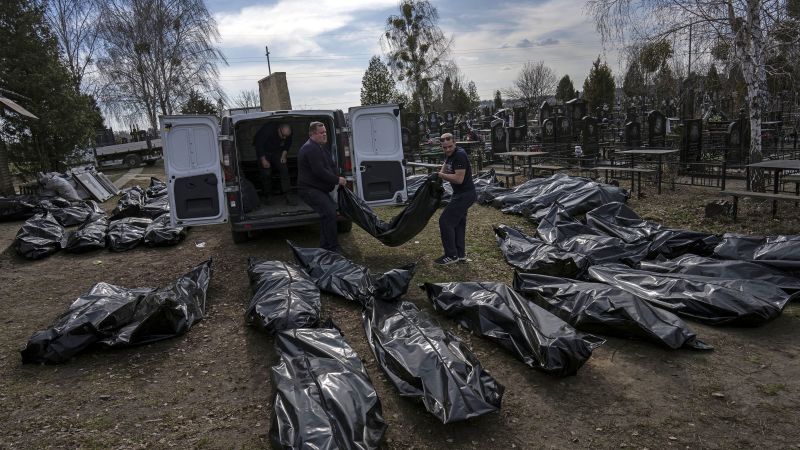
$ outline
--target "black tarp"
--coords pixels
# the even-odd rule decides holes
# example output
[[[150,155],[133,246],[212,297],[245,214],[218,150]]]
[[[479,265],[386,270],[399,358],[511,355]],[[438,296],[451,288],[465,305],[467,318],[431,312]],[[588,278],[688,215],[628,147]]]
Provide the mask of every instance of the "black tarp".
[[[589,265],[589,259],[577,253],[563,251],[553,245],[548,244],[541,240],[527,235],[518,229],[501,224],[494,228],[496,239],[502,253],[508,263],[519,270],[547,275],[577,278],[584,274]]]
[[[664,260],[642,261],[639,268],[651,272],[697,275],[730,279],[758,280],[773,284],[790,293],[800,291],[800,277],[792,275],[775,268],[747,261],[733,260],[723,260],[690,254],[677,257],[670,260]]]
[[[340,187],[338,191],[338,204],[340,214],[351,219],[354,223],[387,246],[399,246],[411,239],[424,229],[430,219],[440,205],[442,188],[441,181],[435,174],[431,174],[409,200],[408,205],[388,223],[381,220],[367,204],[347,188]]]
[[[169,196],[159,196],[161,197],[149,198],[146,199],[140,209],[139,216],[144,217],[152,218],[154,219],[165,214],[169,215],[170,211]]]
[[[65,206],[48,208],[55,218],[62,226],[67,227],[82,224],[88,219],[93,216],[99,214],[105,215],[105,212],[93,201],[77,201]]]
[[[532,179],[515,188],[511,193],[497,197],[492,204],[500,208],[505,213],[517,214],[525,216],[536,223],[544,218],[553,204],[558,202],[570,215],[578,215],[586,213],[592,209],[610,202],[626,202],[629,196],[625,190],[615,186],[603,184],[581,177],[573,177],[559,173],[544,179]]]
[[[600,235],[594,230],[576,220],[564,209],[558,204],[554,204],[538,226],[537,233],[542,240],[557,247],[563,251],[581,254],[588,258],[592,264],[619,262],[629,265],[634,266],[647,257],[650,245],[649,241],[640,241],[629,244],[620,238]]]
[[[360,359],[337,329],[320,328],[316,329],[296,329],[276,333],[275,348],[281,360],[271,368],[272,385],[275,391],[272,414],[272,422],[269,435],[272,446],[278,448],[296,448],[324,450],[341,449],[378,449],[388,426],[382,416],[382,407],[376,391]]]
[[[758,280],[732,279],[694,275],[650,272],[642,270],[635,270],[619,264],[605,264],[590,267],[588,273],[591,279],[611,285],[627,291],[649,302],[655,306],[671,311],[681,316],[712,325],[759,326],[778,317],[785,306],[790,300],[790,296],[776,285]]]
[[[714,250],[714,255],[720,258],[750,261],[771,266],[787,271],[800,272],[800,235],[777,235],[773,236],[741,235],[726,232],[722,241]]]
[[[444,424],[464,420],[499,410],[504,389],[481,365],[477,358],[457,336],[443,329],[433,320],[408,301],[388,302],[376,299],[363,313],[365,333],[378,363],[401,396],[420,399],[427,410]]]
[[[168,194],[168,189],[167,184],[155,177],[151,177],[149,187],[145,190],[146,198],[155,198],[165,196]]]
[[[95,214],[87,219],[78,229],[68,234],[67,242],[64,250],[71,253],[82,253],[94,250],[105,248],[107,243],[108,219],[102,214]]]
[[[127,217],[122,219],[110,221],[108,231],[108,245],[110,250],[118,252],[126,251],[134,248],[142,242],[147,228],[151,225],[152,220],[147,218],[133,217]]]
[[[619,238],[630,244],[645,241],[650,241],[649,256],[654,257],[660,255],[666,258],[672,258],[687,253],[702,255],[710,255],[722,239],[717,235],[686,230],[668,228],[659,223],[642,219],[633,210],[623,203],[615,202],[598,207],[586,213],[587,225],[603,234]]]
[[[315,327],[319,322],[321,306],[319,290],[307,274],[298,266],[279,261],[273,261],[250,257],[248,261],[248,272],[252,293],[251,299],[245,315],[249,324],[255,323],[270,334],[289,329]]]
[[[533,274],[514,272],[513,288],[535,303],[556,315],[577,329],[586,332],[628,338],[632,337],[647,340],[674,349],[683,347],[699,350],[711,350],[712,348],[698,339],[695,333],[678,317],[672,313],[656,307],[626,291],[603,283],[579,282],[567,279]]]
[[[111,213],[111,220],[116,220],[129,217],[140,217],[145,203],[146,197],[145,191],[139,186],[134,186],[123,190],[123,191],[117,205]]]
[[[32,217],[25,222],[16,235],[14,242],[14,248],[19,255],[29,259],[40,259],[50,255],[59,251],[64,244],[65,234],[65,229],[56,220],[50,212],[38,214]]]
[[[598,337],[581,333],[558,317],[522,297],[503,283],[490,282],[439,283],[425,283],[423,287],[436,310],[454,319],[477,335],[488,338],[505,348],[530,367],[549,374],[561,376],[572,375],[587,361],[595,348],[605,342]]]
[[[315,282],[318,287],[323,291],[341,296],[349,300],[356,301],[365,306],[369,304],[373,298],[384,300],[395,300],[406,293],[410,282],[413,276],[415,267],[413,264],[391,270],[385,273],[374,274],[367,268],[354,263],[341,254],[318,248],[301,248],[288,241],[297,261]]]
[[[146,228],[142,239],[144,244],[150,246],[169,246],[176,245],[183,241],[187,234],[186,227],[179,226],[177,227],[172,227],[169,214],[163,214],[152,221]]]
[[[28,195],[13,195],[15,196],[0,197],[0,222],[10,221],[27,220],[42,210],[39,205],[39,200],[36,196]]]
[[[181,335],[190,329],[192,325],[203,318],[206,306],[206,295],[212,272],[212,260],[208,259],[175,281],[172,285],[160,289],[146,288],[125,288],[102,282],[94,285],[89,291],[78,298],[49,328],[34,333],[21,353],[23,363],[63,363],[94,344],[104,347],[122,347],[149,343]]]

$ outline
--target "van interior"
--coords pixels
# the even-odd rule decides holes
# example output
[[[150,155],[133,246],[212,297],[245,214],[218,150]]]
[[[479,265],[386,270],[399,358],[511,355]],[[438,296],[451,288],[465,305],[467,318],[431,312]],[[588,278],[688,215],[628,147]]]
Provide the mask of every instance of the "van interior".
[[[277,117],[266,117],[238,122],[235,126],[235,146],[237,150],[237,163],[240,180],[245,179],[253,186],[258,194],[255,199],[242,200],[240,207],[244,208],[241,215],[246,218],[299,215],[313,213],[313,210],[300,199],[297,192],[297,179],[298,171],[297,158],[299,149],[308,139],[309,124],[314,121],[325,123],[328,131],[328,148],[336,148],[335,133],[331,116],[296,116],[282,115]],[[273,170],[270,184],[271,192],[264,192],[256,151],[253,141],[257,132],[265,125],[274,125],[288,123],[292,130],[292,141],[287,160],[291,188],[288,195],[295,201],[295,205],[288,204],[281,190],[280,175],[277,170]],[[246,197],[248,189],[243,180],[240,184],[242,195]],[[269,203],[264,202],[265,195],[269,198]]]

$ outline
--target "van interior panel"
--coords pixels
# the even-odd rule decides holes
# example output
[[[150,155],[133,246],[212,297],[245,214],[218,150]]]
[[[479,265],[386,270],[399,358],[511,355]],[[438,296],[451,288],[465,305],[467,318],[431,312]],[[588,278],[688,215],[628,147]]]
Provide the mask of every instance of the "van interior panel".
[[[402,164],[398,161],[369,161],[361,163],[361,180],[364,186],[364,199],[367,201],[374,201],[392,199],[397,191],[403,191],[404,185]]]
[[[176,217],[183,219],[187,219],[209,217],[217,217],[220,213],[220,206],[218,195],[218,179],[214,173],[174,179],[174,198],[183,200],[176,203]]]

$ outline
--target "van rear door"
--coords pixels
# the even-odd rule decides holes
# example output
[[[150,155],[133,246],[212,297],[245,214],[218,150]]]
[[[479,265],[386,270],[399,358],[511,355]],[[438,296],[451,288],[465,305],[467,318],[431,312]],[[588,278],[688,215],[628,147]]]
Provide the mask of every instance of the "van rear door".
[[[220,161],[219,128],[216,116],[164,116],[160,117],[160,124],[169,197],[172,225],[201,225],[222,223],[228,220],[228,212],[224,199],[224,180]]]
[[[407,199],[403,149],[401,132],[400,109],[399,105],[378,105],[349,108],[352,137],[352,154],[355,182],[356,195],[372,206],[387,205],[401,202]]]

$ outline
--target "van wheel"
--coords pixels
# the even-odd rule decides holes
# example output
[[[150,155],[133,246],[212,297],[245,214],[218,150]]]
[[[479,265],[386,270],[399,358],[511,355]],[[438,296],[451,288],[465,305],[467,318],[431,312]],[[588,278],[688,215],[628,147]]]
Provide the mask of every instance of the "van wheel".
[[[343,221],[337,221],[337,232],[340,233],[347,233],[351,231],[352,229],[352,221],[350,220],[345,220]]]
[[[242,232],[232,231],[232,239],[235,244],[246,243],[249,239],[249,237],[248,232]]]
[[[139,155],[133,154],[129,154],[124,158],[123,162],[125,166],[132,169],[138,167],[141,163],[141,159]]]

